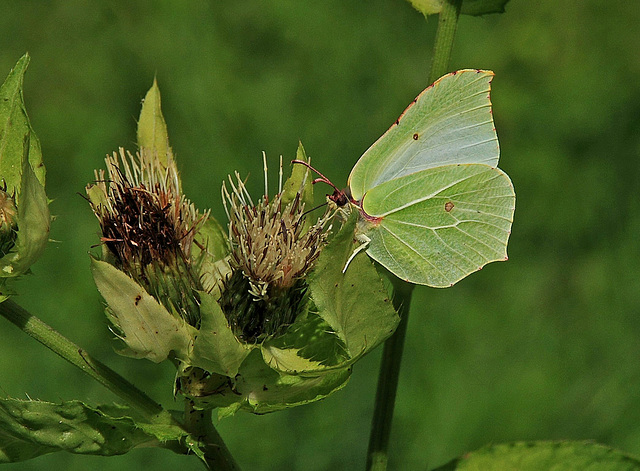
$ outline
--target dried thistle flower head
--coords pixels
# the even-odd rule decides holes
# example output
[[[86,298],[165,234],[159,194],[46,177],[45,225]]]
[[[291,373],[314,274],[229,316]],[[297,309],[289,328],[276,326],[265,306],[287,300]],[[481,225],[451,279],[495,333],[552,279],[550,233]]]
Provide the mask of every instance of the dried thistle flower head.
[[[102,232],[101,240],[115,260],[114,265],[128,273],[169,309],[173,308],[192,325],[197,325],[197,303],[192,294],[192,289],[201,289],[196,270],[192,267],[191,252],[195,234],[209,214],[200,215],[182,193],[174,160],[169,156],[165,167],[150,149],[142,148],[135,156],[121,148],[118,152],[106,157],[107,173],[103,170],[96,171],[97,184],[88,186],[87,190],[93,211],[99,220]]]
[[[326,225],[329,218],[325,216],[306,229],[304,206],[301,200],[302,187],[292,201],[285,205],[282,200],[282,162],[280,166],[279,192],[270,202],[267,191],[266,160],[265,158],[265,194],[255,205],[238,173],[235,182],[229,177],[230,192],[224,183],[222,189],[223,200],[229,221],[229,240],[231,248],[230,266],[231,272],[222,291],[221,305],[238,337],[246,341],[255,342],[277,333],[281,328],[292,323],[303,306],[306,289],[305,275],[311,270],[326,240]]]

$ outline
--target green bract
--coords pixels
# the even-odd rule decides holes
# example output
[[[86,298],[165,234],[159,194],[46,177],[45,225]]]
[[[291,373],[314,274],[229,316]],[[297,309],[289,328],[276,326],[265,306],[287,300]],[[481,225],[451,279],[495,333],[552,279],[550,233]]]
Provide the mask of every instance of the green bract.
[[[335,228],[330,232],[331,213],[327,212],[314,222],[305,210],[313,203],[312,182],[305,167],[295,166],[289,179],[279,183],[279,191],[272,199],[265,195],[254,203],[239,177],[226,183],[223,191],[225,207],[230,220],[227,235],[208,212],[199,213],[181,192],[181,187],[160,106],[160,95],[155,81],[145,99],[138,126],[139,151],[135,156],[122,151],[107,158],[109,176],[99,171],[95,183],[86,190],[102,229],[103,260],[92,259],[92,270],[97,287],[107,303],[107,314],[118,337],[126,344],[121,354],[158,362],[169,359],[177,365],[176,391],[203,408],[218,408],[221,416],[242,409],[261,414],[321,399],[347,384],[353,363],[392,334],[399,321],[379,275],[369,258],[354,260],[354,270],[343,276],[342,268],[354,247],[355,214],[344,225],[334,220]],[[296,159],[307,161],[304,150],[300,144]]]
[[[39,142],[30,124],[24,104],[22,92],[24,75],[30,59],[26,54],[18,62],[0,88],[0,300],[6,299],[11,292],[6,285],[7,281],[27,272],[32,264],[39,258],[47,243],[51,219],[49,214],[47,198],[44,189],[45,171]]]

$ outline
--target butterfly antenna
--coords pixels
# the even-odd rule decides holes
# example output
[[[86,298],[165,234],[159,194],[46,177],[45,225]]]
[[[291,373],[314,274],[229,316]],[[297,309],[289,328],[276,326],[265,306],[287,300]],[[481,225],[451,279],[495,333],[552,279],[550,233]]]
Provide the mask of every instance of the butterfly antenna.
[[[308,168],[320,176],[320,178],[313,180],[313,184],[321,182],[329,185],[338,192],[342,191],[337,187],[325,176],[305,161],[296,159],[291,161],[291,163],[296,163],[301,164]]]

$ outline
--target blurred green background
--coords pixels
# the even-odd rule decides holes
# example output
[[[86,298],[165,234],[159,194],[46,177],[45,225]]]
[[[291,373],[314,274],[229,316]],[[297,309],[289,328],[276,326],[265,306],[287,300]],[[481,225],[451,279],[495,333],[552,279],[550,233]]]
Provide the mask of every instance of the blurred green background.
[[[505,14],[461,19],[450,68],[485,68],[495,70],[492,98],[502,153],[500,166],[511,176],[518,195],[508,263],[494,263],[448,290],[416,288],[397,400],[390,467],[398,470],[428,469],[487,443],[540,439],[592,439],[640,455],[640,35],[638,2],[511,0]],[[3,0],[0,5],[0,74],[3,78],[26,50],[33,57],[25,81],[25,98],[32,123],[40,139],[48,172],[47,189],[55,219],[47,252],[20,285],[19,303],[124,374],[168,407],[181,407],[172,400],[172,367],[118,357],[89,270],[88,250],[98,242],[97,221],[80,195],[105,155],[121,145],[133,150],[140,101],[156,75],[163,95],[163,107],[187,196],[224,222],[220,196],[221,180],[235,170],[250,175],[249,186],[256,196],[262,189],[261,152],[265,150],[275,170],[278,155],[293,158],[299,138],[317,167],[337,184],[344,184],[354,162],[426,85],[437,18],[426,21],[403,0],[354,0],[172,1]],[[322,402],[267,416],[238,415],[219,423],[221,433],[245,470],[293,470],[363,469],[381,349],[356,364],[349,386]],[[0,322],[0,394],[54,401],[78,398],[95,403],[115,400],[111,394],[7,323]],[[73,470],[202,469],[195,459],[151,449],[107,459],[67,454],[48,455],[4,468],[20,470]]]

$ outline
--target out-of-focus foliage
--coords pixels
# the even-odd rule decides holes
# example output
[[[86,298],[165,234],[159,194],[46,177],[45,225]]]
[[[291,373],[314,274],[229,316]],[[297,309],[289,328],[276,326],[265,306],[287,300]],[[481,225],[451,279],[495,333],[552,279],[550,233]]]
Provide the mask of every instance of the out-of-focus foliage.
[[[637,459],[619,451],[590,441],[541,441],[537,442],[521,442],[493,445],[489,445],[468,454],[433,471],[539,471],[544,470],[565,471],[587,470],[610,471],[629,471],[639,469],[640,463]]]
[[[448,290],[416,288],[398,396],[390,467],[402,470],[435,466],[490,442],[544,439],[592,439],[640,455],[640,408],[636,407],[640,380],[640,291],[637,287],[640,276],[640,89],[636,79],[640,74],[640,11],[634,2],[610,4],[596,0],[569,2],[511,0],[502,15],[461,18],[450,69],[473,67],[494,70],[492,98],[501,151],[501,167],[511,176],[519,197],[507,263],[491,265]],[[337,184],[344,184],[354,162],[425,86],[437,20],[425,18],[403,0],[346,1],[302,2],[293,0],[156,2],[53,0],[48,2],[10,1],[0,3],[0,70],[7,72],[27,50],[32,57],[25,83],[26,105],[47,163],[47,190],[53,201],[52,243],[19,286],[18,301],[172,408],[172,368],[115,356],[99,297],[90,275],[87,248],[98,242],[96,219],[78,193],[115,145],[133,146],[138,104],[155,74],[162,90],[164,113],[181,170],[184,190],[200,208],[212,206],[215,219],[225,221],[219,193],[221,180],[235,170],[251,175],[248,184],[253,195],[262,193],[262,149],[276,166],[278,155],[293,159],[300,138],[314,165]],[[268,416],[239,415],[220,422],[219,430],[245,469],[351,469],[363,466],[380,352],[358,362],[348,386],[323,402]],[[2,339],[1,386],[6,395],[56,401],[85,397],[98,404],[114,397],[7,324],[0,327]],[[29,471],[49,469],[175,469],[185,458],[157,450],[139,450],[125,456],[107,459],[59,454],[4,467]]]

